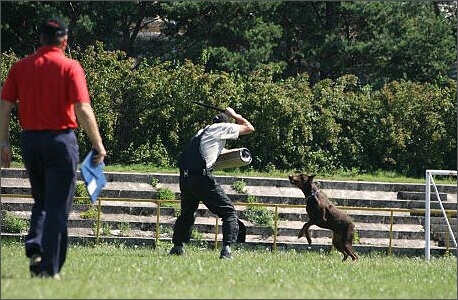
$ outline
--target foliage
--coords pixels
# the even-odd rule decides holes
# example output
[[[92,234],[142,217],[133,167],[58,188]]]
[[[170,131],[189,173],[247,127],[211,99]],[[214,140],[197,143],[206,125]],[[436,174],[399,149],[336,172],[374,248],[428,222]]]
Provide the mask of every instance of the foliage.
[[[176,205],[174,208],[173,215],[174,217],[178,217],[181,213],[181,206]]]
[[[96,220],[98,215],[98,211],[96,207],[90,207],[90,208],[85,211],[84,211],[80,213],[80,217],[83,219],[89,219]]]
[[[416,82],[427,82],[439,75],[451,74],[452,63],[455,59],[456,37],[450,33],[456,29],[456,19],[451,22],[440,13],[441,8],[431,2],[408,2],[342,2],[341,4],[344,12],[351,12],[351,19],[359,23],[353,24],[347,24],[350,37],[340,48],[339,52],[344,53],[344,57],[339,57],[348,68],[348,72],[356,75],[365,83],[371,83],[375,86],[381,87],[385,83],[391,81],[408,80]],[[325,42],[322,49],[329,52],[331,48]],[[439,49],[444,51],[432,51],[432,47]],[[359,22],[355,20],[364,20],[364,22]],[[339,69],[345,67],[340,64]],[[355,56],[358,57],[355,65]]]
[[[410,177],[423,177],[425,169],[456,169],[457,162],[456,83],[449,79],[450,57],[455,55],[456,38],[449,30],[456,20],[445,14],[455,14],[451,6],[426,2],[252,2],[190,2],[121,3],[109,8],[104,4],[92,3],[34,2],[2,2],[2,15],[22,9],[26,15],[20,17],[26,26],[14,30],[17,20],[9,16],[2,20],[2,31],[13,37],[15,32],[31,33],[30,24],[50,12],[66,14],[73,8],[73,13],[69,18],[76,44],[68,54],[79,60],[84,67],[92,101],[105,145],[109,153],[105,160],[106,165],[142,165],[161,169],[176,168],[177,159],[187,142],[199,129],[208,124],[215,112],[194,106],[190,101],[200,101],[222,107],[230,106],[253,123],[256,131],[235,141],[228,141],[227,147],[247,147],[253,155],[253,162],[244,171],[276,173],[289,170],[301,170],[332,175],[347,172],[366,174],[380,171],[393,172]],[[145,27],[150,13],[163,17],[164,40],[153,40],[147,45],[164,45],[153,57],[134,57],[135,47],[134,41],[122,51],[114,44],[127,42],[128,33],[139,28],[127,26],[128,15]],[[1,78],[3,82],[10,67],[25,51],[18,41],[16,49],[18,54],[2,49]],[[20,129],[15,108],[11,124],[11,142],[14,161],[20,162]],[[92,146],[87,136],[80,127],[77,132],[81,156]],[[107,13],[98,20],[94,17],[105,8]],[[35,10],[37,14],[27,20],[27,13]],[[91,34],[100,39],[89,43]],[[320,77],[313,69],[320,64]],[[122,37],[114,37],[114,32],[122,32]],[[281,67],[286,60],[287,70]]]
[[[268,227],[273,228],[275,215],[274,212],[263,206],[257,205],[250,205],[241,213],[241,217],[255,224]],[[249,195],[247,202],[250,203],[257,203],[257,197]]]
[[[87,82],[94,110],[97,114],[97,120],[105,146],[112,153],[120,153],[130,145],[122,141],[129,141],[126,135],[130,132],[119,132],[123,125],[122,121],[131,122],[132,129],[134,129],[135,124],[129,114],[135,114],[136,110],[130,112],[129,107],[122,107],[124,99],[123,94],[128,92],[131,83],[127,80],[130,76],[131,61],[122,59],[124,55],[121,51],[108,52],[103,50],[103,46],[100,42],[87,48],[83,51],[74,50],[74,57],[80,61],[87,75]],[[77,132],[80,149],[91,149],[90,140],[80,127]],[[111,155],[108,155],[106,163],[109,163]],[[83,150],[83,154],[87,152]]]
[[[247,192],[246,188],[246,184],[244,180],[243,179],[239,179],[239,180],[234,181],[231,187],[236,191],[240,193],[246,194]]]
[[[159,181],[160,180],[156,177],[154,177],[151,179],[151,183],[150,184],[154,187],[156,187],[158,185]]]
[[[122,222],[118,224],[119,234],[121,236],[130,236],[132,229],[131,231],[130,224],[127,222]]]
[[[353,240],[352,239],[353,243],[358,244],[360,243],[360,236],[358,230],[356,229],[354,233]]]
[[[21,152],[20,147],[20,137],[19,133],[21,129],[19,125],[17,114],[17,107],[15,106],[12,110],[10,125],[10,132],[13,132],[10,135],[10,144],[12,155],[12,161],[21,161],[22,159],[20,155]],[[3,83],[9,71],[11,65],[20,58],[14,53],[10,51],[4,52],[1,53],[0,65],[1,65],[0,69],[1,79],[0,77],[1,86],[3,86]]]
[[[191,239],[193,239],[193,240],[198,242],[203,240],[203,234],[196,229],[194,227],[191,232]]]
[[[75,194],[74,203],[77,204],[91,204],[91,202],[89,198],[89,194],[85,185],[84,182],[80,181],[77,181],[75,188]]]
[[[334,80],[348,73],[356,75],[363,83],[379,88],[388,81],[409,80],[423,82],[436,81],[439,76],[449,76],[456,79],[456,3],[449,1],[280,1],[190,1],[88,2],[84,1],[76,2],[63,1],[49,2],[21,1],[5,1],[2,5],[2,22],[1,37],[2,52],[12,50],[21,57],[33,52],[39,45],[36,27],[43,19],[52,15],[62,16],[70,26],[69,41],[71,49],[85,49],[99,42],[105,44],[105,50],[125,52],[123,58],[146,58],[150,61],[172,62],[178,65],[188,61],[204,65],[207,71],[226,71],[247,75],[267,65],[277,70],[282,78],[308,73],[312,84],[325,78]]]
[[[14,215],[14,214],[8,211],[6,211],[2,210],[1,218],[1,222],[2,232],[9,233],[23,233],[27,231],[29,227],[29,220],[24,219]]]
[[[10,2],[1,3],[1,10],[2,24],[1,37],[2,53],[4,50],[16,52],[22,57],[36,50],[39,45],[39,37],[37,33],[37,25],[50,16],[58,15],[65,15],[62,10],[60,2],[51,3],[49,2],[39,2],[35,1],[31,2],[25,1],[17,1],[16,3]]]
[[[104,236],[108,236],[112,235],[112,226],[107,222],[101,222],[100,227],[100,235]]]
[[[402,171],[406,175],[422,174],[424,170],[434,168],[441,169],[448,168],[442,164],[448,160],[450,169],[456,169],[456,156],[450,152],[456,152],[456,129],[457,124],[456,113],[456,104],[443,100],[446,95],[456,97],[456,91],[451,85],[438,88],[428,84],[421,85],[411,82],[392,82],[384,87],[379,94],[374,95],[375,101],[380,101],[382,114],[380,120],[383,126],[377,127],[381,129],[377,134],[379,141],[375,143],[380,148],[375,150],[379,153],[382,160],[377,167],[388,170]]]
[[[167,188],[159,188],[157,192],[157,199],[160,200],[174,200],[176,199],[176,195],[175,194],[171,189],[166,187]]]
[[[456,4],[431,2],[366,2],[325,1],[319,2],[300,1],[266,2],[262,1],[248,2],[199,2],[168,2],[162,5],[168,18],[162,25],[162,32],[167,36],[172,36],[171,45],[161,41],[163,52],[155,55],[167,60],[182,61],[189,59],[195,63],[204,64],[207,69],[248,74],[259,69],[264,64],[279,70],[283,78],[306,73],[310,75],[310,82],[314,83],[323,79],[335,79],[349,73],[357,75],[362,83],[379,87],[388,81],[405,79],[424,82],[436,78],[439,74],[457,76],[454,65],[456,48]]]
[[[380,90],[373,90],[367,86],[360,86],[355,75],[346,75],[335,81],[323,80],[311,87],[305,75],[274,82],[274,72],[267,68],[254,73],[244,82],[239,77],[228,74],[204,73],[198,65],[188,64],[175,68],[165,64],[148,67],[143,65],[129,75],[136,83],[125,84],[125,75],[119,76],[121,68],[129,73],[127,64],[120,64],[115,53],[104,53],[100,47],[97,51],[84,54],[83,62],[86,67],[95,109],[106,146],[110,152],[105,164],[143,164],[160,168],[176,166],[177,158],[191,136],[211,119],[213,113],[191,105],[188,101],[197,100],[220,106],[231,106],[252,122],[256,129],[254,134],[241,137],[239,141],[228,141],[228,147],[243,146],[248,148],[253,155],[253,161],[250,166],[253,170],[272,172],[279,170],[305,170],[330,174],[350,170],[366,173],[378,170],[395,171],[402,175],[413,176],[423,176],[425,168],[442,169],[456,169],[456,85],[451,81],[443,81],[440,85],[427,83],[421,84],[408,81],[393,82],[386,85]],[[91,146],[86,135],[79,128],[80,149],[87,149]],[[11,134],[12,143],[19,141],[20,129],[13,120]],[[228,93],[233,95],[235,100],[215,98]],[[18,149],[13,147],[13,154],[17,155]],[[113,101],[118,94],[120,101]],[[409,118],[404,118],[404,113],[409,114]],[[406,120],[416,120],[412,124]],[[105,80],[111,76],[110,82]]]

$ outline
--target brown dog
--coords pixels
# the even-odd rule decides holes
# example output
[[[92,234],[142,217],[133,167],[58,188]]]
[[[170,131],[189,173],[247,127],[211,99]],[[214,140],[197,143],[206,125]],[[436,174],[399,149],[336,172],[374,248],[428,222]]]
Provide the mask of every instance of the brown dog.
[[[314,175],[297,174],[299,175],[289,175],[289,179],[290,183],[301,189],[305,196],[306,200],[306,209],[309,219],[303,226],[299,233],[298,239],[305,235],[309,244],[312,243],[309,231],[309,227],[313,225],[332,230],[333,234],[332,241],[334,247],[344,255],[342,261],[344,261],[350,256],[353,260],[357,260],[358,256],[354,251],[352,245],[355,230],[355,226],[350,217],[341,210],[337,208],[317,186],[313,181]]]

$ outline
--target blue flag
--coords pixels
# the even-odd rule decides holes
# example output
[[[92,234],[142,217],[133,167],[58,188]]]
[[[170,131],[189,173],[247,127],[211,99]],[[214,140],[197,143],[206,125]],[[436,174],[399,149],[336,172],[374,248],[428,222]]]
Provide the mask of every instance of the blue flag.
[[[105,166],[103,162],[95,166],[92,162],[92,157],[96,152],[93,148],[87,155],[83,161],[81,165],[81,175],[85,184],[87,190],[90,196],[91,202],[94,203],[96,202],[98,196],[106,184],[106,178],[103,172]]]

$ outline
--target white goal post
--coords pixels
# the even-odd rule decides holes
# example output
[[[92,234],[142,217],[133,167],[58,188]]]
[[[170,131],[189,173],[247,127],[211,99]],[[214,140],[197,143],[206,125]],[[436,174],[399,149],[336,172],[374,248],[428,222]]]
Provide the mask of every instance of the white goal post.
[[[438,191],[433,176],[436,175],[452,176],[457,176],[457,171],[445,170],[426,170],[426,177],[425,200],[425,258],[430,261],[430,207],[431,185],[433,185],[436,196],[439,202],[440,207],[443,214],[449,231],[455,247],[457,247],[457,243],[452,229],[446,214]]]

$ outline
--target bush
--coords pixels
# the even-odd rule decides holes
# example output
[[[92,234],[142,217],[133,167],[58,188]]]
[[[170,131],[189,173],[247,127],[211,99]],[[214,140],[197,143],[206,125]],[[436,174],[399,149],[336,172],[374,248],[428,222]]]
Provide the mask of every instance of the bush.
[[[274,222],[274,212],[273,212],[265,207],[264,206],[250,205],[241,213],[242,218],[243,218],[258,225],[273,228]],[[257,203],[257,198],[253,196],[248,196],[248,203]]]
[[[2,222],[1,224],[2,232],[9,233],[22,233],[27,231],[29,226],[30,221],[21,218],[16,216],[10,212],[6,211],[2,211]]]
[[[442,81],[440,85],[435,83],[418,83],[404,80],[388,82],[377,91],[368,85],[363,86],[355,75],[344,75],[334,80],[325,78],[311,87],[307,73],[277,81],[274,71],[266,66],[244,77],[224,72],[206,73],[205,67],[188,61],[182,64],[141,62],[132,71],[132,61],[125,59],[125,53],[117,51],[105,51],[102,44],[98,43],[82,51],[72,50],[76,58],[80,60],[85,70],[93,104],[105,145],[111,151],[106,162],[112,164],[144,164],[175,169],[179,155],[192,136],[210,120],[214,112],[193,106],[191,101],[195,100],[223,107],[231,106],[254,124],[256,132],[237,141],[228,141],[227,149],[234,145],[247,147],[254,156],[250,168],[257,171],[282,170],[304,170],[317,173],[333,173],[349,170],[365,173],[377,170],[399,172],[402,176],[423,177],[425,169],[456,169],[457,159],[457,129],[456,85],[454,81]],[[17,110],[13,110],[10,134],[14,161],[20,161],[20,127],[17,121]],[[18,56],[6,52],[1,59],[2,81]],[[76,132],[81,149],[89,149],[92,145],[80,127]]]
[[[176,196],[174,192],[169,188],[159,188],[157,194],[157,199],[160,200],[176,200]],[[174,212],[174,216],[178,216],[179,215],[181,210],[180,209],[179,204],[174,202],[172,203],[168,202],[165,202],[161,203],[161,206],[166,207],[171,207],[175,209]]]
[[[96,220],[98,215],[98,210],[94,207],[90,207],[89,209],[83,212],[81,212],[80,217],[84,219],[91,219]]]
[[[169,188],[159,188],[157,194],[158,201],[159,200],[175,200],[176,198],[176,196],[174,192]]]
[[[85,185],[84,182],[80,181],[79,180],[76,184],[75,189],[75,194],[74,203],[77,204],[91,204],[91,202],[89,198],[89,194]]]
[[[242,178],[241,180],[237,180],[232,184],[232,188],[236,191],[240,193],[246,194],[247,192],[246,188],[246,184],[244,180]]]
[[[154,187],[156,187],[158,185],[159,181],[160,180],[156,177],[154,177],[151,179],[151,183],[150,184]]]
[[[123,222],[119,224],[118,223],[119,235],[122,236],[128,236],[130,235],[132,231],[128,222]]]

